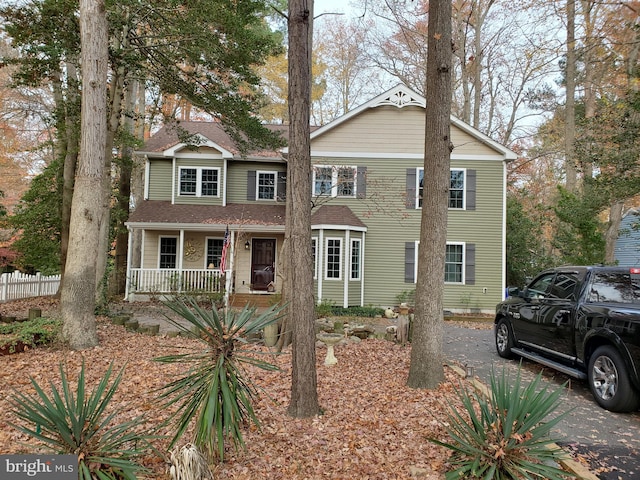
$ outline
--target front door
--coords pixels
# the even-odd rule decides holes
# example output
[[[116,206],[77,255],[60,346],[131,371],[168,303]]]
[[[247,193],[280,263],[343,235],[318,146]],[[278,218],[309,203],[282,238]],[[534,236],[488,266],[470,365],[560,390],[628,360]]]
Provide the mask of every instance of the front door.
[[[267,290],[274,291],[276,240],[272,239],[254,238],[252,240],[251,285],[253,290]]]

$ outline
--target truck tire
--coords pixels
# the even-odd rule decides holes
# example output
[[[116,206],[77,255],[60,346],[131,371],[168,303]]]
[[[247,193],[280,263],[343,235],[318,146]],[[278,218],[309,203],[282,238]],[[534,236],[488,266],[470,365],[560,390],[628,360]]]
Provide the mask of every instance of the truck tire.
[[[605,345],[596,349],[589,359],[588,372],[589,387],[597,403],[604,409],[615,412],[629,412],[637,410],[640,404],[640,397],[631,383],[625,363],[617,349],[609,345]]]
[[[510,325],[508,323],[505,319],[500,319],[497,323],[494,330],[495,336],[495,341],[497,352],[500,357],[508,359],[515,357],[511,350],[514,346],[514,340]]]

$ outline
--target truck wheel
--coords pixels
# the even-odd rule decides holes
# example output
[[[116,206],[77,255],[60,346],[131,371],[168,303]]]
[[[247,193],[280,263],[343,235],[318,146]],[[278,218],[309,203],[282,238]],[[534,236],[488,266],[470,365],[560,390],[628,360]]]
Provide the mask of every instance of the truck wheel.
[[[615,348],[609,345],[605,345],[596,349],[589,361],[588,370],[588,380],[591,391],[597,403],[606,410],[617,412],[629,412],[637,410],[640,403],[640,397],[630,381],[627,369],[621,356]]]
[[[511,350],[514,345],[514,341],[510,326],[504,319],[500,319],[495,327],[495,340],[497,352],[501,357],[509,359],[514,356]]]

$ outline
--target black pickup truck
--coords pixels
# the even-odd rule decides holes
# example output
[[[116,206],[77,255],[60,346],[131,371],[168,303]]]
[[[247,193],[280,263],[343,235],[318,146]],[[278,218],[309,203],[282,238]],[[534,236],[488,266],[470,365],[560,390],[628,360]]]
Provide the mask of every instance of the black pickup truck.
[[[517,356],[526,358],[580,379],[586,379],[597,403],[605,409],[617,412],[635,411],[640,405],[640,268],[593,266],[567,266],[548,270],[541,273],[522,290],[509,288],[507,299],[497,305],[494,330],[497,353],[505,358]]]

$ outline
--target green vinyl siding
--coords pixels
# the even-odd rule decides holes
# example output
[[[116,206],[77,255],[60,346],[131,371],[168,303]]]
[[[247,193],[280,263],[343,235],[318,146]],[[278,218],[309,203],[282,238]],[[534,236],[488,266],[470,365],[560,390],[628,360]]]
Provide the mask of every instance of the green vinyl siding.
[[[415,289],[415,283],[405,283],[405,243],[419,240],[422,209],[406,209],[405,185],[407,168],[418,168],[423,166],[422,160],[402,159],[367,159],[367,194],[365,199],[337,198],[330,200],[330,204],[346,204],[367,226],[366,240],[363,261],[363,276],[366,288],[363,303],[383,306],[397,304],[396,296],[404,291]],[[453,160],[450,167],[472,169],[476,172],[476,210],[449,210],[449,220],[447,241],[473,244],[475,248],[475,285],[458,285],[446,284],[445,289],[445,308],[452,309],[476,308],[491,309],[501,300],[502,266],[503,171],[504,163],[493,160],[484,161],[480,160],[457,161]],[[323,285],[323,298],[343,299],[343,290],[337,291],[325,281]],[[313,164],[353,164],[353,159],[313,158]],[[349,288],[349,304],[354,292]]]
[[[217,159],[197,159],[181,158],[176,160],[175,164],[174,179],[175,190],[174,197],[174,202],[178,204],[217,205],[222,205],[224,192],[224,161]],[[218,169],[218,196],[195,196],[179,195],[180,169],[187,167],[200,167],[208,169]]]
[[[227,186],[227,199],[228,203],[261,203],[276,202],[276,200],[248,200],[248,183],[250,177],[254,183],[255,181],[255,172],[260,171],[271,171],[280,173],[281,178],[286,172],[286,165],[283,163],[271,163],[243,161],[229,162],[229,174]],[[283,192],[278,191],[278,195],[284,200]],[[278,185],[279,190],[283,190],[283,184]],[[255,192],[255,183],[253,184],[253,192]],[[253,198],[256,198],[254,193]]]
[[[172,161],[164,159],[162,160],[149,160],[149,200],[162,200],[167,201],[171,200],[172,190],[172,179],[171,175]]]

